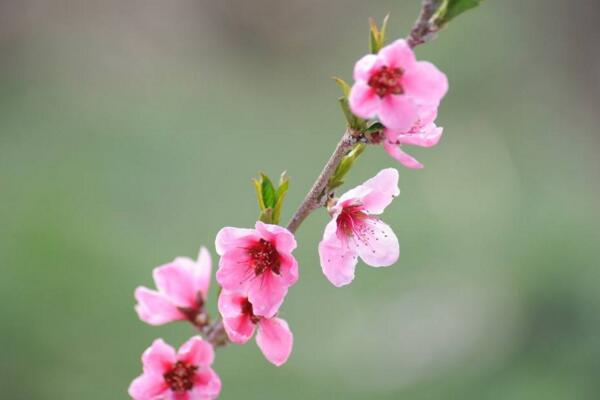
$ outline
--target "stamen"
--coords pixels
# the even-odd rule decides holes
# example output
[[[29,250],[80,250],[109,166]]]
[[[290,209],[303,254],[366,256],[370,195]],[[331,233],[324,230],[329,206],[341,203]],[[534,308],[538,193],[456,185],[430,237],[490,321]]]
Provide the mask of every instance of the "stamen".
[[[181,361],[177,361],[173,367],[163,375],[165,381],[171,390],[176,393],[183,393],[192,389],[194,385],[194,380],[195,372],[198,368],[197,366]]]
[[[401,78],[404,72],[402,68],[390,68],[384,65],[380,70],[370,77],[368,81],[368,85],[371,86],[379,97],[384,97],[390,94],[395,95],[399,95],[405,93],[401,82]]]

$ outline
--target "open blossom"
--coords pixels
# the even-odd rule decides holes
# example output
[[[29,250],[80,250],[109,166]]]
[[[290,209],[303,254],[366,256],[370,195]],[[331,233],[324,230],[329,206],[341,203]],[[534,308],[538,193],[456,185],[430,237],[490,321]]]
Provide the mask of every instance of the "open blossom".
[[[412,50],[404,40],[400,39],[380,50],[378,54],[369,54],[360,59],[354,67],[354,77],[355,81],[349,97],[350,108],[354,114],[362,118],[368,119],[377,117],[384,126],[394,130],[409,131],[418,119],[418,106],[437,107],[448,89],[447,77],[431,63],[424,61],[417,61]]]
[[[292,252],[296,247],[296,242],[293,234],[283,227],[263,223],[259,221],[255,224],[255,229],[250,229],[227,227],[220,230],[216,238],[216,252],[221,256],[216,277],[223,289],[245,294],[252,304],[255,314],[269,318],[276,313],[284,299],[289,287],[298,281],[298,267],[296,259],[292,256]]]
[[[210,254],[206,248],[202,247],[199,252],[198,261],[185,257],[179,257],[169,263],[154,269],[153,276],[158,291],[139,286],[135,291],[135,297],[138,303],[135,308],[140,319],[152,325],[159,325],[178,320],[194,320],[202,312],[205,299],[209,288],[211,269],[211,259]]]
[[[285,320],[275,317],[268,318],[255,315],[253,311],[253,306],[250,302],[247,297],[241,294],[227,291],[223,291],[220,295],[218,302],[218,307],[223,319],[223,324],[226,332],[229,338],[233,343],[242,344],[246,343],[253,336],[256,326],[258,329],[256,340],[258,345],[265,357],[272,363],[277,366],[284,364],[287,360],[292,350],[293,342],[293,336]]]
[[[176,354],[174,348],[167,344],[161,339],[156,340],[142,355],[143,373],[130,384],[129,395],[135,400],[204,400],[215,399],[219,394],[221,387],[221,380],[211,367],[214,359],[214,354],[212,346],[197,336],[192,338],[182,345]]]
[[[409,168],[423,168],[423,165],[411,156],[402,150],[402,145],[412,145],[422,147],[431,147],[437,144],[442,136],[443,128],[438,126],[434,123],[437,113],[437,109],[430,107],[419,111],[419,117],[409,131],[403,131],[388,129],[384,129],[385,140],[383,144],[386,151],[400,163]]]
[[[332,284],[339,287],[350,283],[353,279],[358,256],[368,265],[376,267],[389,266],[396,262],[399,256],[399,245],[398,240],[391,228],[377,217],[391,202],[399,194],[397,169],[389,168],[381,171],[373,178],[343,194],[329,209],[332,219],[327,225],[322,240],[319,245],[320,260],[323,272]]]

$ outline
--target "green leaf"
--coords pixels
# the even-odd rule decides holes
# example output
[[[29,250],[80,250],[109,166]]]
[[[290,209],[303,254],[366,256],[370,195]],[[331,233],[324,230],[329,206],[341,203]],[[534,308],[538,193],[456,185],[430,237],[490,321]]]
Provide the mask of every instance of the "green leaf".
[[[467,11],[480,5],[484,0],[443,0],[443,3],[438,10],[436,14],[433,18],[433,23],[440,28],[444,27],[448,22],[456,17],[461,14]]]
[[[340,186],[344,183],[344,178],[351,168],[356,160],[362,153],[365,150],[366,146],[365,144],[359,143],[347,154],[342,158],[335,171],[328,183],[328,188],[332,190]]]
[[[343,96],[337,99],[339,102],[346,120],[349,127],[356,130],[360,130],[364,128],[366,122],[362,119],[354,115],[350,109],[348,99],[350,93],[351,87],[346,81],[341,78],[337,77],[333,77],[334,81],[336,82],[343,92]]]
[[[261,185],[262,197],[265,208],[274,208],[276,201],[276,193],[272,183],[268,176],[261,172],[261,181],[262,179]]]
[[[370,27],[369,32],[369,49],[372,54],[377,54],[385,44],[385,34],[387,27],[389,18],[389,14],[385,16],[380,30],[373,18],[369,18],[369,23]]]
[[[369,133],[374,133],[380,131],[381,131],[385,128],[384,125],[377,121],[369,125],[364,131],[364,133],[371,134]]]
[[[279,186],[276,192],[276,196],[277,198],[276,203],[273,210],[272,219],[273,223],[278,224],[281,216],[281,211],[286,194],[289,187],[289,182],[290,180],[285,171],[280,176]]]
[[[334,76],[332,79],[336,82],[341,89],[343,93],[344,97],[348,98],[350,91],[351,87],[350,86],[346,81],[341,78]]]

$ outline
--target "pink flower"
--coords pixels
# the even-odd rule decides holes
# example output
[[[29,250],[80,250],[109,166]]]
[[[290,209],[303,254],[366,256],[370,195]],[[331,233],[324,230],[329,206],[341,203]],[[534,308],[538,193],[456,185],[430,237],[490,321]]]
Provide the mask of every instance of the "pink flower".
[[[388,153],[406,167],[411,168],[421,168],[424,166],[411,156],[404,152],[401,148],[402,145],[413,145],[423,147],[431,147],[437,144],[442,136],[443,128],[436,126],[434,122],[437,112],[436,108],[420,109],[420,116],[411,129],[405,132],[396,130],[386,129],[384,131],[385,136],[384,147]]]
[[[296,242],[292,233],[280,226],[265,224],[259,221],[255,224],[255,229],[248,229],[227,227],[220,230],[216,238],[216,252],[221,256],[216,277],[223,289],[246,294],[253,306],[254,314],[270,318],[276,313],[289,289],[298,279],[298,267],[296,259],[292,256],[292,252],[296,247]]]
[[[257,344],[266,358],[272,363],[277,366],[284,364],[287,360],[291,352],[293,344],[293,336],[285,320],[274,317],[268,318],[255,315],[253,311],[253,307],[247,297],[241,294],[227,291],[223,291],[220,295],[218,302],[218,307],[223,319],[223,324],[226,332],[229,338],[233,343],[242,344],[246,343],[252,336],[257,325],[258,331],[256,338]]]
[[[138,303],[135,308],[140,319],[152,325],[159,325],[178,320],[188,320],[193,321],[201,314],[210,283],[211,265],[211,259],[210,254],[206,248],[202,247],[199,253],[198,260],[194,261],[185,257],[179,257],[170,263],[153,269],[153,278],[159,291],[151,290],[145,287],[138,287],[135,291],[135,297]]]
[[[202,400],[215,399],[219,394],[221,387],[221,380],[210,366],[214,359],[214,353],[211,345],[197,336],[192,338],[182,345],[177,353],[173,348],[161,339],[157,339],[142,355],[143,373],[130,384],[129,395],[135,400]]]
[[[382,124],[388,128],[407,132],[414,124],[418,118],[418,106],[425,106],[437,107],[448,88],[447,77],[431,63],[423,61],[416,61],[414,53],[405,40],[401,39],[381,49],[379,53],[366,55],[357,62],[354,68],[354,75],[355,83],[352,88],[349,98],[350,107],[353,113],[362,118],[369,119],[377,116]]]
[[[399,193],[397,169],[389,168],[381,171],[373,178],[343,194],[334,205],[329,208],[332,219],[326,227],[322,240],[319,245],[320,262],[324,273],[331,283],[338,287],[348,284],[354,279],[354,272],[358,256],[368,265],[376,267],[389,266],[396,262],[399,256],[399,244],[396,236],[389,226],[377,218]]]

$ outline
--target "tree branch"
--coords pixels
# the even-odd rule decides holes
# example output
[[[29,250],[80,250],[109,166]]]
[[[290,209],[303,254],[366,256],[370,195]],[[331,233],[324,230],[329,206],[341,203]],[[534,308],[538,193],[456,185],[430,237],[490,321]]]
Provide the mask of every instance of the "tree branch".
[[[438,30],[437,26],[436,26],[431,23],[431,19],[435,14],[442,4],[442,0],[423,0],[420,14],[411,31],[406,40],[409,46],[413,48],[420,44],[422,44],[434,38]]]

